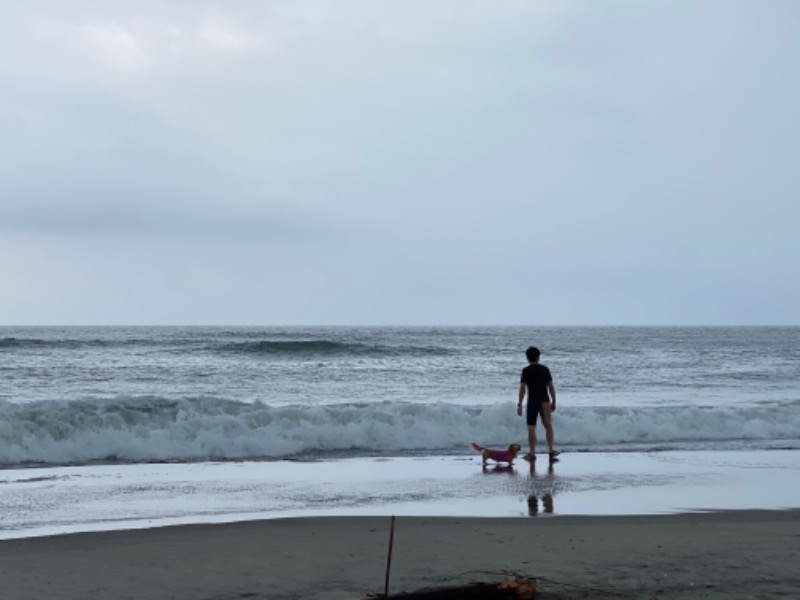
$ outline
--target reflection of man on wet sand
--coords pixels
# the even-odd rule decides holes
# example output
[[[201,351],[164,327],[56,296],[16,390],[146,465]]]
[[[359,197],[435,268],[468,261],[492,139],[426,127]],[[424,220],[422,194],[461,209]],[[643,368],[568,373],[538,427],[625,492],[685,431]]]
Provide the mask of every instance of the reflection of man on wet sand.
[[[555,495],[554,484],[554,464],[559,460],[553,457],[549,462],[547,472],[547,476],[542,480],[540,480],[543,484],[539,489],[544,492],[542,495],[542,507],[544,512],[551,514],[554,512],[553,496]],[[531,462],[530,469],[530,477],[532,484],[533,493],[527,497],[527,501],[529,509],[529,516],[535,516],[539,513],[539,508],[536,482],[535,462]]]

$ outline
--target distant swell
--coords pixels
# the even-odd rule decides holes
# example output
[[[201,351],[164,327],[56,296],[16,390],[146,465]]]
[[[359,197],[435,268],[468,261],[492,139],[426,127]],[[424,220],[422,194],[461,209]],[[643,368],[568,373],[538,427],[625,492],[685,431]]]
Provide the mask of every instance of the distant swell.
[[[262,341],[234,343],[222,346],[222,350],[237,352],[261,354],[336,354],[340,353],[355,354],[369,352],[369,346],[358,344],[352,344],[323,340],[313,341]]]
[[[283,355],[291,356],[314,355],[380,356],[389,355],[430,355],[444,354],[448,353],[444,348],[432,347],[424,347],[380,346],[358,343],[350,343],[325,340],[304,340],[281,341],[264,340],[258,341],[231,343],[219,347],[223,351],[249,354],[278,356]]]
[[[164,344],[163,348],[172,352],[177,351],[245,354],[277,357],[330,356],[355,356],[372,357],[395,356],[434,356],[451,354],[448,349],[436,346],[410,346],[376,345],[354,342],[345,342],[322,339],[298,340],[256,340],[229,342],[198,338],[184,339],[175,338]],[[62,351],[91,348],[107,349],[124,348],[152,348],[156,342],[145,338],[113,339],[68,338],[52,339],[6,337],[0,339],[0,350],[9,352],[32,350],[45,351],[49,350]]]
[[[118,397],[113,399],[19,404],[0,401],[0,467],[77,464],[99,461],[124,462],[266,459],[297,456],[328,456],[332,451],[359,454],[397,454],[423,452],[467,453],[472,440],[490,446],[525,440],[525,427],[510,404],[473,407],[442,403],[432,404],[398,403],[271,407],[260,403],[248,404],[217,398]],[[797,443],[800,419],[796,404],[773,404],[713,408],[678,406],[654,408],[622,407],[558,408],[557,439],[561,448],[576,450],[623,450],[632,445],[640,449],[657,449],[677,444],[683,447],[721,441],[760,441],[768,445],[782,439]]]
[[[152,346],[153,342],[147,339],[130,339],[116,340],[94,339],[73,339],[69,338],[57,339],[48,339],[5,337],[0,339],[0,350],[34,349],[45,350],[72,350],[84,348],[108,348],[131,347],[143,347]]]
[[[0,338],[0,350],[5,349],[32,348],[45,347],[51,345],[50,342],[36,339],[17,338],[11,337],[7,337],[5,338]]]

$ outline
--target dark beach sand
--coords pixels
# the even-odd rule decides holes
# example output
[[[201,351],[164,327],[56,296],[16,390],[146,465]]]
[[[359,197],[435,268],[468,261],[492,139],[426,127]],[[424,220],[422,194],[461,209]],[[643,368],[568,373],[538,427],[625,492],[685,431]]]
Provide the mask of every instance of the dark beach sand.
[[[435,517],[397,517],[390,593],[504,578],[498,571],[512,571],[528,577],[540,577],[540,598],[603,598],[605,592],[636,598],[800,598],[800,510],[780,511],[742,511],[646,516],[549,516],[544,518],[506,519]],[[264,598],[358,599],[383,590],[391,517],[325,517],[275,520],[90,533],[0,541],[0,597],[4,599],[205,600]]]

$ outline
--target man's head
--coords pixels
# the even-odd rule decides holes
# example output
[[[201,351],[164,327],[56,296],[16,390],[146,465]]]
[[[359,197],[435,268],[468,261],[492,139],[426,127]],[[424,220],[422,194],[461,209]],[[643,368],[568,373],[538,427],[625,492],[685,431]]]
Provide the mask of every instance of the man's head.
[[[538,362],[541,354],[539,349],[535,347],[531,346],[526,351],[526,356],[529,362],[533,363]]]

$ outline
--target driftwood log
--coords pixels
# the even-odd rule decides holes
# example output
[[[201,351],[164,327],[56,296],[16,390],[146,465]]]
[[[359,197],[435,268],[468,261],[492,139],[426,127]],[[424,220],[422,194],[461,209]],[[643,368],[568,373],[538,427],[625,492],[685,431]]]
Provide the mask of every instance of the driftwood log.
[[[389,600],[525,600],[533,600],[537,590],[537,580],[533,578],[517,578],[512,580],[490,583],[475,583],[452,587],[427,589],[411,592],[392,594]],[[370,596],[369,600],[379,600],[388,597],[381,594]]]

